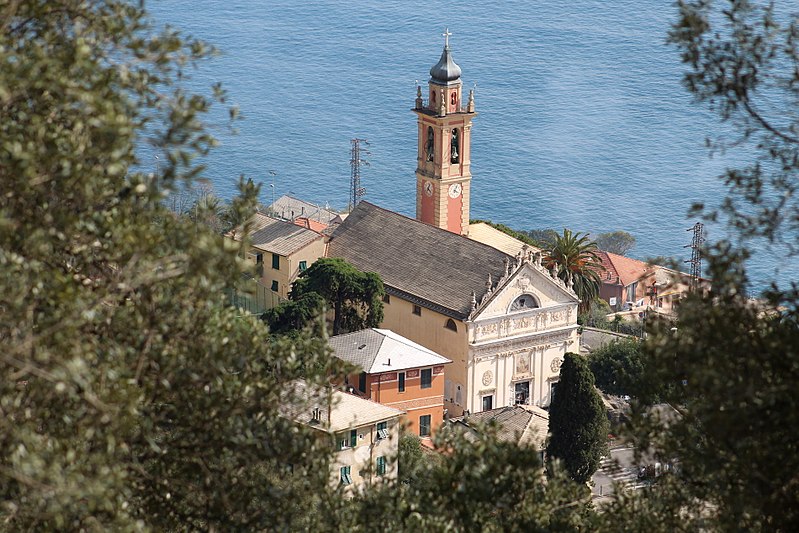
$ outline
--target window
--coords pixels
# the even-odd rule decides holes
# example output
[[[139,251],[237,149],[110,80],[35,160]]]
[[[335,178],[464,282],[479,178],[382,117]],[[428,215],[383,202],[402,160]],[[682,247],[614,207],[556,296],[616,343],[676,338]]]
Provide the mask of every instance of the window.
[[[420,306],[418,305],[413,305],[413,314],[420,316],[421,316],[422,311]]]
[[[457,332],[457,326],[454,320],[452,319],[448,319],[445,325],[445,328],[453,331]]]
[[[366,384],[367,380],[366,379],[367,376],[365,372],[361,372],[359,376],[359,382],[358,386],[359,390],[360,391],[364,393],[366,392]]]
[[[256,264],[262,264],[263,262],[263,254],[261,253],[257,253],[256,256]]]
[[[419,437],[429,437],[431,433],[431,415],[422,415],[419,420]]]
[[[280,257],[278,254],[272,253],[272,268],[278,270],[280,269]]]
[[[482,397],[482,410],[484,411],[488,411],[492,409],[493,409],[493,395],[487,395]]]
[[[637,281],[630,284],[627,289],[627,301],[633,301],[633,303],[636,299],[636,295],[638,282]]]
[[[550,403],[551,403],[555,396],[558,383],[559,382],[554,382],[550,384]]]
[[[453,128],[451,136],[451,150],[450,159],[451,163],[459,163],[459,132],[457,128]],[[456,100],[456,95],[453,91],[452,96],[452,105],[455,106]]]
[[[381,422],[377,424],[377,438],[378,440],[387,439],[389,436],[387,426],[387,422]]]
[[[390,297],[388,294],[384,294],[382,298],[383,303],[388,304],[390,304]]]
[[[271,286],[271,290],[275,292],[278,292],[279,288],[279,284],[277,280],[273,280]]]
[[[403,372],[399,372],[398,375],[398,391],[401,392],[405,392],[405,373]]]
[[[299,271],[302,272],[306,270],[307,268],[307,261],[300,261],[299,264]]]
[[[530,396],[530,381],[523,381],[515,384],[515,405],[528,405]]]
[[[338,450],[343,450],[349,448],[353,448],[357,447],[357,440],[358,436],[357,434],[357,430],[351,430],[348,438],[346,433],[339,436],[338,441]]]
[[[523,294],[514,300],[511,305],[510,311],[518,311],[526,309],[532,309],[540,307],[536,298],[529,294]]]
[[[340,480],[342,485],[348,485],[352,484],[351,471],[351,466],[345,466],[340,468]]]
[[[385,475],[386,471],[386,460],[384,456],[378,456],[376,462],[376,472],[378,476],[380,476]]]
[[[431,388],[432,384],[432,369],[421,369],[421,389]]]

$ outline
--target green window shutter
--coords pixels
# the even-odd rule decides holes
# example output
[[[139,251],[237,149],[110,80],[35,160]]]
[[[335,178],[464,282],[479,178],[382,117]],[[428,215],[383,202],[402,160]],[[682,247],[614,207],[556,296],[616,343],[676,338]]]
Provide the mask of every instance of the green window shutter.
[[[272,268],[275,269],[279,270],[280,268],[280,257],[278,254],[274,253],[272,255]]]
[[[279,291],[279,284],[277,280],[273,280],[272,282],[271,289],[272,291],[277,292]]]
[[[299,271],[302,272],[306,270],[307,268],[307,262],[305,261],[300,261],[299,264]]]
[[[358,438],[357,434],[357,430],[351,430],[350,437],[350,446],[353,447],[353,448],[357,446],[357,438]]]
[[[377,457],[377,475],[383,476],[386,472],[386,460],[384,456],[381,456]]]

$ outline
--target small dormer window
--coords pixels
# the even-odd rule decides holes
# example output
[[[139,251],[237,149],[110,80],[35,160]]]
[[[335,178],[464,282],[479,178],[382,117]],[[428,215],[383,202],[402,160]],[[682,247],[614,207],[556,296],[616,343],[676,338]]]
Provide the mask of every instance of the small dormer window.
[[[518,311],[528,309],[532,309],[539,308],[540,306],[537,299],[533,296],[529,294],[523,294],[515,299],[511,305],[510,311]]]

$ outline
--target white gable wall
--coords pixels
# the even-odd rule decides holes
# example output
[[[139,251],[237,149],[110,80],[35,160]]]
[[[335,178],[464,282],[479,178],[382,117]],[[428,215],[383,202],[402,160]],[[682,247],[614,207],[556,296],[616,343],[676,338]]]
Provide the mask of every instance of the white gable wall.
[[[491,396],[492,408],[513,405],[517,400],[517,383],[523,396],[529,390],[527,404],[547,406],[551,399],[551,387],[559,378],[559,369],[565,353],[578,350],[577,327],[577,308],[579,301],[573,292],[551,277],[547,271],[533,263],[525,262],[490,295],[468,323],[469,354],[467,369],[468,409],[472,412],[483,411],[484,397]],[[511,304],[522,295],[533,295],[540,307],[510,311]]]

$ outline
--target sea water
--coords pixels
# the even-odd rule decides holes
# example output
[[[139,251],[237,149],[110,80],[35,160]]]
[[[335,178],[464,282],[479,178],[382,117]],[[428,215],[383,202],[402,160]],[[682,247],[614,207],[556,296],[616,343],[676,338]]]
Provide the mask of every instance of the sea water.
[[[208,124],[222,143],[208,158],[206,175],[220,196],[230,198],[241,173],[262,184],[261,199],[265,204],[285,193],[333,208],[347,207],[350,175],[350,139],[357,137],[369,142],[362,178],[366,200],[410,216],[415,216],[416,117],[412,112],[417,84],[427,85],[429,69],[441,55],[444,28],[449,28],[452,55],[463,71],[464,92],[474,87],[477,113],[472,132],[472,184],[471,217],[500,222],[517,229],[550,228],[597,232],[624,230],[636,236],[637,244],[627,255],[642,258],[664,255],[688,260],[694,219],[687,214],[695,201],[718,206],[726,191],[717,177],[727,166],[745,162],[745,155],[733,153],[711,157],[704,145],[705,137],[722,131],[718,119],[695,102],[679,82],[685,69],[674,46],[666,44],[667,32],[677,16],[673,2],[665,0],[540,0],[395,2],[383,0],[196,0],[188,2],[166,1],[148,4],[156,23],[172,25],[219,48],[222,55],[201,65],[189,83],[197,91],[219,80],[244,116],[234,136],[226,128],[223,110],[212,114]],[[749,265],[756,290],[773,278],[784,282],[795,277],[798,269],[778,264],[774,251],[762,245]],[[723,225],[707,226],[710,239],[727,236]]]

